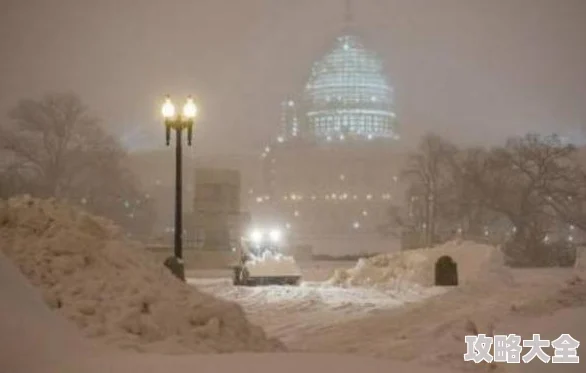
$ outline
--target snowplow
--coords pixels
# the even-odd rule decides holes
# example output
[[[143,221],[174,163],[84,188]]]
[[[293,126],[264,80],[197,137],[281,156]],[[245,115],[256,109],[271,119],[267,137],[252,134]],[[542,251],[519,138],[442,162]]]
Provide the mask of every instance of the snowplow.
[[[243,286],[289,285],[298,285],[301,280],[301,271],[295,260],[292,256],[283,255],[282,251],[283,245],[281,231],[274,229],[267,232],[260,230],[254,230],[247,238],[243,239],[239,249],[239,259],[237,264],[233,268],[233,284]]]

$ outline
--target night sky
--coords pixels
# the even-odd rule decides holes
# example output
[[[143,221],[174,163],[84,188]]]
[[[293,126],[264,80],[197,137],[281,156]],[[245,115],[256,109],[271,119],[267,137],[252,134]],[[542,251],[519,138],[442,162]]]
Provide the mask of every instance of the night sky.
[[[159,103],[166,92],[180,98],[191,92],[199,99],[201,115],[196,135],[198,151],[208,154],[259,150],[278,130],[280,102],[286,94],[299,91],[307,79],[312,62],[325,52],[344,25],[344,0],[117,0],[0,0],[0,110],[4,113],[21,97],[37,97],[48,91],[74,91],[112,129],[138,147],[164,146],[164,134],[159,117]],[[586,0],[353,0],[354,20],[366,43],[383,58],[390,82],[396,90],[397,112],[404,140],[412,143],[418,134],[431,129],[454,140],[479,143],[501,141],[504,137],[533,130],[570,133],[586,129]]]

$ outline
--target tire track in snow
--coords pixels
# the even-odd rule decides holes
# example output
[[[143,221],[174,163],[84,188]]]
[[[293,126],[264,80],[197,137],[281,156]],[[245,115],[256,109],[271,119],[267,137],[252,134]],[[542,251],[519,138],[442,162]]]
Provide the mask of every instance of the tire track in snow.
[[[315,335],[342,323],[366,317],[438,294],[440,289],[411,289],[404,291],[397,291],[366,288],[342,288],[315,282],[304,283],[300,286],[237,287],[232,285],[229,279],[189,279],[188,281],[202,291],[209,293],[221,298],[239,303],[251,321],[263,327],[269,336],[278,338],[290,346],[301,346],[306,336]]]

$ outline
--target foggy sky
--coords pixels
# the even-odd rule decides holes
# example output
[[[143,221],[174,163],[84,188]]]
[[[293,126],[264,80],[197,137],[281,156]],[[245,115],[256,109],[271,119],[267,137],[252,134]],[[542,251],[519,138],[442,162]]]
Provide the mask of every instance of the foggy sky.
[[[200,103],[201,115],[196,134],[197,151],[209,153],[257,150],[278,130],[280,102],[286,94],[298,92],[304,84],[313,61],[323,54],[343,27],[344,0],[0,0],[0,109],[3,113],[21,97],[36,97],[48,91],[75,91],[110,128],[121,134],[144,132],[144,137],[134,137],[134,144],[163,146],[164,134],[158,115],[161,96],[168,93],[179,99],[192,92]],[[432,129],[453,139],[475,142],[498,141],[511,134],[519,134],[532,130],[571,131],[586,127],[586,0],[354,0],[354,20],[367,45],[382,56],[391,84],[395,87],[398,117],[403,137],[408,141],[424,131]]]

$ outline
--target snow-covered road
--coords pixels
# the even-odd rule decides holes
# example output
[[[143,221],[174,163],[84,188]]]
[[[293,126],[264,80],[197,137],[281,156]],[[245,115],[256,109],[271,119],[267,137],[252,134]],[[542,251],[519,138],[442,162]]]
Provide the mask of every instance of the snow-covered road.
[[[394,288],[345,288],[332,286],[324,282],[308,282],[298,287],[234,287],[227,278],[197,278],[189,281],[201,290],[238,303],[242,306],[251,321],[263,327],[268,334],[283,340],[291,351],[361,355],[421,364],[432,367],[449,366],[452,371],[475,371],[487,368],[463,362],[464,335],[498,331],[506,335],[521,329],[546,334],[548,325],[554,325],[553,321],[541,321],[544,316],[570,320],[570,316],[552,316],[556,309],[584,306],[584,292],[581,280],[568,288],[567,281],[574,276],[571,271],[563,269],[541,270],[518,270],[510,272],[508,276],[491,277],[469,285],[451,289],[410,287]],[[564,326],[555,332],[575,332],[577,337],[584,338],[575,327]]]
[[[337,287],[318,282],[307,282],[299,286],[237,287],[232,285],[229,279],[225,278],[206,279],[202,278],[192,278],[187,281],[203,291],[225,299],[239,303],[243,308],[252,322],[262,326],[269,335],[278,338],[294,349],[303,349],[303,341],[310,335],[315,335],[335,325],[369,316],[443,293],[445,289],[411,287],[398,289],[346,288]]]

